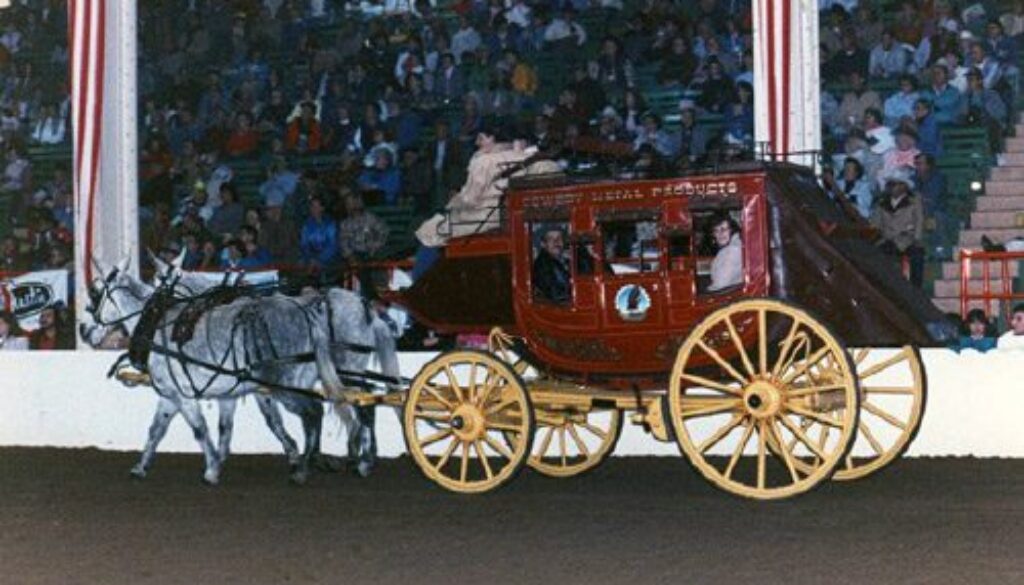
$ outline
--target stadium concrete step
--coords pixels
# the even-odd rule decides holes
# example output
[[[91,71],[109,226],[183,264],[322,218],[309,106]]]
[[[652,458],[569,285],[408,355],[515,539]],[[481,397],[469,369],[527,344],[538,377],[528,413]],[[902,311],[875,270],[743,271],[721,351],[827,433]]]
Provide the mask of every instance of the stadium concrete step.
[[[972,229],[984,229],[1019,228],[1024,227],[1024,211],[1002,210],[997,211],[976,211],[971,213],[970,222]]]
[[[977,198],[977,211],[982,212],[1005,211],[1020,211],[1024,210],[1024,194],[1018,195],[995,195],[987,192],[985,195]]]
[[[963,230],[960,235],[959,243],[960,247],[981,248],[981,236],[985,235],[994,242],[998,243],[1002,243],[1015,238],[1024,237],[1024,227],[981,229],[976,229],[972,227],[971,229]]]
[[[942,263],[942,280],[958,280],[960,277],[960,263],[957,261],[948,261]],[[983,277],[984,269],[983,263],[979,261],[971,261],[971,279],[980,279]],[[1011,262],[1007,265],[1009,278],[1017,278],[1019,274],[1019,263],[1015,262]],[[1001,263],[989,261],[989,270],[990,278],[1001,274]]]
[[[1024,138],[1011,138],[1006,140],[1005,149],[1005,153],[1024,153]],[[1021,133],[1022,125],[1018,125],[1017,136],[1024,136],[1024,133]]]
[[[960,299],[961,283],[959,278],[936,280],[934,283],[934,298],[955,298]],[[981,293],[984,289],[984,282],[981,278],[968,280],[968,290],[973,293]],[[1003,280],[999,279],[990,279],[989,290],[994,292],[1003,290]],[[1008,283],[1012,287],[1012,280]]]
[[[985,195],[1008,196],[1024,196],[1024,173],[1018,178],[997,176],[997,173],[1001,173],[1010,169],[1004,168],[997,168],[992,170],[992,179],[985,182]],[[1020,170],[1024,171],[1024,167]]]
[[[1012,166],[998,166],[992,168],[989,175],[989,182],[998,182],[1003,181],[1008,182],[1024,180],[1024,167]]]
[[[1000,167],[1024,167],[1024,152],[1012,153],[1008,152],[1000,156]]]

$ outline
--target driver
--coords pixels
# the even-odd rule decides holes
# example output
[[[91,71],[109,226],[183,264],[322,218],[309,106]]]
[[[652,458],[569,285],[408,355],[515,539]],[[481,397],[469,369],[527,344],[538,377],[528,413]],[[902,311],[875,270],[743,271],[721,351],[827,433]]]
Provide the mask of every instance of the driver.
[[[709,292],[720,291],[743,283],[742,256],[742,243],[739,224],[726,213],[722,212],[714,217],[712,224],[712,234],[717,250],[711,266],[711,283],[708,288]]]
[[[571,274],[563,258],[564,246],[564,237],[562,231],[556,227],[549,227],[544,230],[541,241],[541,248],[533,264],[533,285],[535,297],[557,303],[566,303],[570,300]]]

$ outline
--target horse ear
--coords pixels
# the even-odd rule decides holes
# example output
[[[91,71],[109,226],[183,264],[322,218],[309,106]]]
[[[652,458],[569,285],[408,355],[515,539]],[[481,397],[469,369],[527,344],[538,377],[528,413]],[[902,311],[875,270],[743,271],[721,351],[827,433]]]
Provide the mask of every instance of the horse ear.
[[[116,266],[116,268],[119,274],[126,272],[130,263],[131,258],[130,255],[122,259]]]
[[[106,276],[107,272],[103,266],[98,258],[94,256],[90,256],[90,260],[96,277],[100,277],[101,278]]]
[[[147,246],[146,251],[149,260],[155,267],[157,276],[166,276],[169,272],[169,265],[149,248]]]
[[[179,271],[181,271],[185,258],[187,250],[183,247],[179,254],[172,260],[171,265],[174,268]]]

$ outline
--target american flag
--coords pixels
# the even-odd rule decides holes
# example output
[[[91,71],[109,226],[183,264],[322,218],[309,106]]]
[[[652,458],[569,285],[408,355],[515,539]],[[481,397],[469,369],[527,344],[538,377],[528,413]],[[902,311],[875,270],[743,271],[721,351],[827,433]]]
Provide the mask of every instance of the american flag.
[[[94,237],[96,202],[103,122],[103,104],[106,34],[106,0],[68,0],[69,13],[70,81],[72,97],[72,119],[74,148],[73,165],[73,183],[76,211],[76,231],[81,235],[77,241],[85,248],[78,258],[85,258],[78,268],[85,271],[85,282],[91,282],[92,253]]]

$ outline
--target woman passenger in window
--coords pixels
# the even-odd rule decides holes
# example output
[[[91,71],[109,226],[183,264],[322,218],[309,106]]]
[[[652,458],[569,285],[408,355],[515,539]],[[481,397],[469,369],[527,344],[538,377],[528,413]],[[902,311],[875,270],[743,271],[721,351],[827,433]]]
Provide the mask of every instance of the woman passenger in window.
[[[712,234],[717,250],[711,266],[711,283],[708,288],[708,292],[720,291],[743,283],[742,243],[739,224],[724,212],[715,216],[712,222]]]

